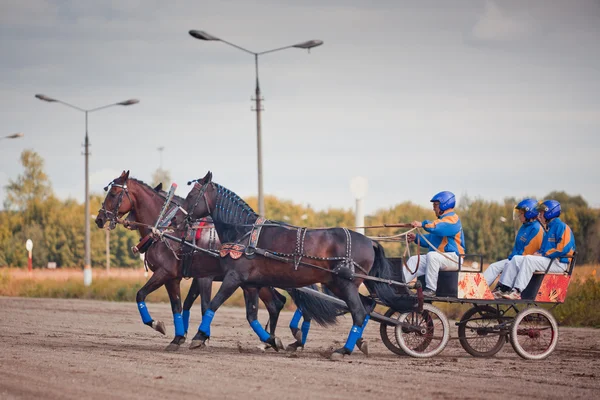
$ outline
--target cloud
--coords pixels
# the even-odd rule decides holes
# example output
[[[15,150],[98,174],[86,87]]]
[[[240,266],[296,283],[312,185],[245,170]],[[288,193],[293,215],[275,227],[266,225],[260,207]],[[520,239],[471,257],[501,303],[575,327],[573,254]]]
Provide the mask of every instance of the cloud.
[[[484,41],[506,41],[520,39],[536,32],[539,28],[533,21],[517,16],[510,16],[498,6],[496,2],[492,0],[486,0],[484,12],[473,27],[472,32],[473,38]]]

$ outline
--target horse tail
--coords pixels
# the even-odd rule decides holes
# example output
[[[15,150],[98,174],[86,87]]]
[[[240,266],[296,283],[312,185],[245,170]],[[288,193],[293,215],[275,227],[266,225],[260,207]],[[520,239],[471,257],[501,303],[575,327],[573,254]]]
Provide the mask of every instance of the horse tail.
[[[346,309],[328,300],[294,289],[287,291],[296,305],[302,312],[304,317],[307,319],[312,319],[320,325],[325,326],[333,325],[337,323],[337,317],[347,311]],[[319,290],[315,284],[308,286],[312,289]]]
[[[408,296],[409,293],[407,288],[401,288],[405,295],[399,295],[389,283],[366,280],[364,282],[370,292],[374,292],[383,304],[400,312],[405,312],[413,310],[416,300]],[[379,243],[374,242],[375,257],[373,266],[369,272],[369,276],[378,277],[378,278],[395,280],[403,282],[402,271],[395,271],[390,261],[385,256],[384,248]]]

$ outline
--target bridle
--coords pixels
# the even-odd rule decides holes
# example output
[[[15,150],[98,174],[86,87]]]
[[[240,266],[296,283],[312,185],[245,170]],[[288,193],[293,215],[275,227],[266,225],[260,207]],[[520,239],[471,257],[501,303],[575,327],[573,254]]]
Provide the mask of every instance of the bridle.
[[[184,220],[186,228],[191,226],[193,222],[193,214],[195,209],[203,198],[209,215],[211,212],[210,206],[206,198],[205,194],[209,184],[212,184],[212,182],[208,182],[201,185],[199,192],[191,209],[185,210],[181,209],[186,215]],[[188,181],[188,185],[190,185],[195,182],[197,186],[201,184],[197,180]]]
[[[109,229],[114,229],[118,221],[117,220],[119,217],[119,210],[123,200],[124,195],[126,194],[131,206],[130,212],[134,210],[134,204],[130,196],[127,185],[127,180],[122,184],[117,183],[115,179],[108,184],[104,189],[106,192],[110,192],[114,186],[122,189],[118,196],[117,202],[115,207],[113,211],[107,210],[105,206],[106,198],[102,204],[102,208],[98,212],[104,212],[109,222]]]

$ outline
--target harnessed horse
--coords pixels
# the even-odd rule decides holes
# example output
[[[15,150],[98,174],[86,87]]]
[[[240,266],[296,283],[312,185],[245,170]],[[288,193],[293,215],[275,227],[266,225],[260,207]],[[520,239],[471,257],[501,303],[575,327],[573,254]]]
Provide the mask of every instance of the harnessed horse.
[[[175,337],[167,347],[166,351],[175,351],[184,343],[188,328],[191,307],[198,295],[201,295],[203,313],[210,299],[213,279],[217,280],[223,276],[218,259],[202,253],[193,254],[190,273],[194,278],[182,309],[180,294],[180,282],[182,278],[182,260],[166,242],[159,241],[155,242],[149,241],[147,245],[145,263],[153,272],[152,276],[136,294],[136,300],[143,323],[166,335],[164,322],[151,318],[145,302],[146,296],[164,285],[168,293],[173,314],[175,329]],[[100,229],[109,221],[108,229],[114,229],[119,218],[129,213],[129,225],[137,228],[142,238],[146,238],[150,233],[150,228],[157,218],[166,198],[163,194],[140,181],[129,178],[129,171],[124,172],[105,188],[107,194],[95,222]],[[272,332],[276,329],[279,314],[285,303],[285,297],[272,288],[265,288],[259,293],[269,313],[269,325]],[[198,241],[198,246],[211,247],[209,229],[204,229]],[[214,237],[214,247],[220,247],[218,237]],[[180,203],[183,199],[174,199],[174,203]]]
[[[188,328],[191,307],[199,294],[201,298],[203,315],[210,299],[213,279],[222,281],[223,273],[219,263],[219,259],[206,254],[182,250],[178,244],[170,245],[168,241],[154,242],[150,236],[150,229],[158,217],[160,210],[166,199],[166,195],[160,191],[160,186],[153,189],[144,183],[129,177],[129,172],[124,172],[104,189],[108,192],[95,223],[101,228],[109,221],[109,229],[113,229],[123,215],[128,214],[127,220],[123,224],[130,228],[137,228],[142,238],[139,246],[146,252],[145,262],[154,273],[148,281],[137,293],[136,299],[143,322],[165,335],[164,322],[152,320],[145,303],[146,296],[164,284],[168,292],[174,317],[175,337],[166,350],[176,350],[184,343]],[[289,326],[297,341],[291,348],[299,347],[304,344],[311,317],[323,325],[334,323],[340,309],[324,300],[291,291],[290,295],[300,309],[305,311],[301,334],[297,326]],[[271,334],[275,334],[279,314],[286,301],[285,297],[271,287],[260,288],[259,295],[269,314],[268,324]],[[187,252],[191,259],[189,275],[194,278],[181,312],[180,287],[184,260],[182,256]],[[216,250],[220,249],[220,241],[211,226],[205,226],[197,237],[197,245],[202,248]],[[178,205],[184,200],[175,196],[173,202]]]
[[[273,346],[278,339],[265,331],[257,320],[258,288],[266,285],[284,288],[296,288],[318,283],[324,284],[337,296],[346,302],[352,316],[353,324],[345,345],[332,353],[332,359],[338,359],[344,355],[351,354],[368,321],[370,312],[375,304],[373,300],[359,294],[358,287],[363,281],[371,293],[375,293],[381,302],[399,311],[413,310],[414,300],[398,295],[386,281],[397,277],[392,275],[392,266],[387,259],[380,244],[358,233],[344,228],[309,229],[268,221],[258,215],[236,194],[212,181],[212,173],[208,172],[205,177],[188,183],[196,183],[181,206],[187,213],[177,212],[172,223],[177,229],[181,229],[197,218],[211,216],[223,245],[221,252],[221,264],[225,275],[219,291],[211,301],[195,336],[192,341],[192,346],[202,346],[210,336],[210,325],[218,308],[241,286],[244,290],[248,323],[262,341]]]

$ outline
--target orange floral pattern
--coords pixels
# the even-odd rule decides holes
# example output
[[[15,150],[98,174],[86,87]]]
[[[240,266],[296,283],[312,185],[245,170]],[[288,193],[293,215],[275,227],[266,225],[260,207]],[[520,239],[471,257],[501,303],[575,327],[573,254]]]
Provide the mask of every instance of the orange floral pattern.
[[[220,252],[220,257],[225,258],[228,254],[232,259],[236,260],[240,258],[244,253],[245,247],[244,245],[232,243],[227,243],[222,245]]]
[[[494,298],[484,278],[482,273],[463,272],[459,272],[458,277],[458,298],[473,299],[486,299],[493,300]]]
[[[565,300],[568,286],[570,282],[570,276],[560,274],[549,274],[544,277],[541,285],[535,300],[541,302],[563,303]]]

